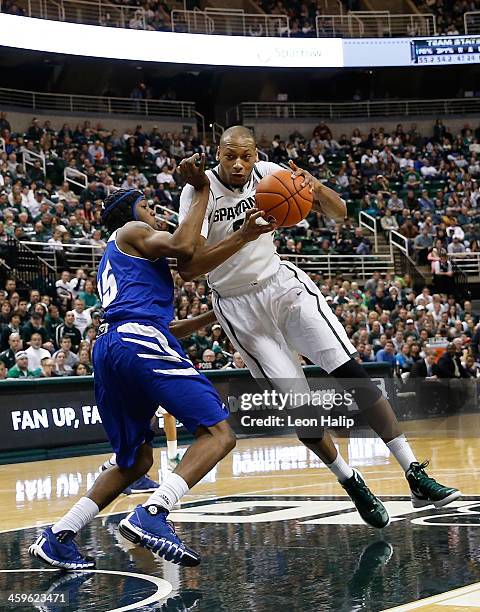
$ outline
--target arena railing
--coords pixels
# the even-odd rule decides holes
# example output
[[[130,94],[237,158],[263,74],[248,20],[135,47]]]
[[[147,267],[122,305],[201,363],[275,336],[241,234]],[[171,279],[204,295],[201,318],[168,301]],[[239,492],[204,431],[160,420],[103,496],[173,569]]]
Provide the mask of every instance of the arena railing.
[[[393,271],[393,258],[388,254],[366,255],[359,255],[355,254],[347,255],[343,254],[307,255],[298,254],[294,255],[280,254],[281,259],[291,261],[300,268],[306,272],[320,273],[325,276],[333,277],[337,275],[342,275],[348,277],[359,278],[363,280],[370,278],[375,270],[384,273]]]
[[[351,12],[347,14],[335,14],[329,15],[325,14],[316,16],[315,24],[316,28],[316,36],[320,38],[329,37],[355,37],[362,38],[364,35],[364,26],[361,20]]]
[[[471,253],[456,253],[448,254],[448,258],[459,270],[467,275],[467,277],[472,276],[480,276],[480,252],[473,252]]]
[[[464,13],[464,24],[465,34],[480,34],[480,11],[472,11]]]
[[[293,262],[299,267],[307,272],[321,273],[328,276],[341,275],[360,278],[364,280],[369,278],[374,271],[386,272],[393,270],[393,260],[389,253],[374,255],[346,255],[328,254],[324,255],[302,254],[290,255],[280,254],[281,259]],[[65,243],[62,250],[42,242],[22,241],[20,244],[27,248],[41,258],[50,266],[59,270],[66,266],[72,269],[81,268],[96,270],[104,251],[104,247],[78,243]],[[168,259],[171,267],[176,268],[176,260]]]
[[[283,15],[272,15],[257,13],[246,13],[240,9],[224,9],[206,8],[205,11],[196,10],[175,10],[171,12],[172,31],[203,34],[224,35],[236,35],[262,37],[264,36],[275,37],[290,35],[289,18]]]
[[[46,175],[46,165],[45,154],[42,152],[39,153],[35,151],[30,150],[24,147],[22,147],[20,151],[22,155],[23,161],[23,168],[25,175],[27,172],[27,166],[34,166],[35,161],[40,161],[42,170],[45,177]]]
[[[316,19],[316,36],[321,37],[375,37],[420,36],[436,35],[436,19],[434,14],[392,14],[388,11],[352,11],[344,14],[341,2],[333,3],[325,2],[323,9],[339,12],[337,13],[318,15]],[[197,8],[190,10],[171,10],[171,27],[173,32],[254,36],[290,36],[290,24],[288,16],[257,13],[246,13],[241,9],[213,8],[209,7],[202,11]],[[26,15],[30,17],[85,24],[145,30],[148,26],[144,9],[137,6],[129,6],[122,3],[116,4],[100,0],[96,2],[88,0],[24,0],[19,2],[24,10]],[[466,33],[473,33],[472,26],[466,25]],[[5,4],[5,0],[0,0],[0,12]],[[473,28],[477,27],[473,17]]]
[[[47,110],[53,112],[110,114],[128,114],[157,117],[196,119],[200,114],[195,111],[195,103],[191,101],[179,101],[92,96],[71,94],[55,94],[5,88],[0,88],[0,107],[11,107],[28,108],[32,110]]]
[[[86,174],[75,168],[67,167],[64,170],[64,181],[72,185],[85,189],[88,185],[88,178]]]
[[[213,34],[215,27],[214,20],[206,13],[197,9],[192,10],[171,10],[171,28],[173,32],[200,34]]]
[[[378,250],[378,236],[376,220],[375,218],[364,211],[360,211],[359,216],[359,226],[373,233],[374,239],[374,247],[376,253]]]
[[[18,3],[24,11],[26,16],[44,19],[113,27],[139,29],[146,29],[145,9],[136,6],[129,6],[122,3],[115,4],[102,0],[96,2],[87,0],[26,0]],[[4,0],[0,2],[0,12],[6,3]]]
[[[409,240],[404,236],[395,230],[390,230],[389,236],[390,242],[390,251],[393,257],[394,250],[395,248],[401,251],[404,255],[409,256]]]
[[[244,102],[228,110],[226,114],[226,124],[231,125],[238,122],[259,119],[283,120],[300,119],[317,119],[321,118],[336,119],[342,119],[372,117],[425,116],[434,116],[476,114],[480,113],[480,98],[456,98],[452,99],[359,101],[355,102],[327,103],[313,102],[309,103],[293,102]]]
[[[338,15],[316,15],[316,31],[317,37],[373,38],[399,37],[406,36],[432,36],[437,34],[436,17],[432,14],[393,14],[388,11],[352,11],[346,14]]]
[[[51,267],[57,270],[57,272],[66,267],[72,269],[82,268],[96,271],[104,251],[104,247],[94,245],[75,243],[70,243],[64,244],[62,249],[42,242],[26,241],[20,241],[22,247],[27,248]]]

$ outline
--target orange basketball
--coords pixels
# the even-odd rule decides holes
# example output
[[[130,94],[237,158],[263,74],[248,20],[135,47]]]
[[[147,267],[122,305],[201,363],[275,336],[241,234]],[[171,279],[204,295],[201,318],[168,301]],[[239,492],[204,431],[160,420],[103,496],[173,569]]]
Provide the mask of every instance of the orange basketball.
[[[260,180],[256,188],[256,207],[261,210],[265,211],[265,218],[272,216],[276,219],[277,223],[280,227],[290,227],[295,225],[307,216],[312,208],[313,200],[313,196],[308,187],[302,187],[303,177],[301,176],[291,179],[292,170],[280,170],[272,174],[266,176]]]

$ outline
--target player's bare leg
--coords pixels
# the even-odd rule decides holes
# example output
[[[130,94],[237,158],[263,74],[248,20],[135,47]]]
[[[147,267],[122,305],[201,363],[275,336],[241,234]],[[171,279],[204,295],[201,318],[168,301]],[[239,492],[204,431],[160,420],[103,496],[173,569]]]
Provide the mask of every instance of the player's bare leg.
[[[122,492],[126,495],[151,493],[151,492],[155,491],[159,483],[151,479],[149,475],[145,472],[135,479],[124,488]],[[101,472],[109,469],[117,465],[116,454],[114,453],[111,457],[104,462],[100,468]]]
[[[149,470],[153,462],[152,448],[147,444],[142,444],[137,451],[134,464],[128,468],[124,468],[114,465],[102,472],[86,495],[79,500],[65,515],[50,528],[46,529],[29,549],[31,555],[55,567],[72,570],[93,568],[96,564],[92,558],[81,555],[76,546],[74,539],[77,532],[94,519],[96,515],[112,501],[129,485]]]
[[[143,444],[138,449],[134,465],[130,468],[123,468],[117,465],[112,466],[110,469],[103,471],[95,481],[92,487],[87,494],[87,497],[94,501],[101,510],[114,500],[123,490],[136,480],[147,473],[153,464],[153,450],[151,446],[147,444]]]
[[[225,419],[213,426],[199,426],[195,433],[195,440],[189,448],[173,473],[169,474],[156,490],[143,505],[139,506],[119,523],[119,531],[125,538],[158,554],[168,560],[181,565],[192,566],[200,564],[200,556],[182,543],[166,519],[169,513],[183,496],[225,456],[235,447],[235,435]]]
[[[389,521],[388,513],[382,503],[370,490],[365,483],[360,473],[349,466],[337,449],[330,434],[326,430],[321,437],[311,437],[310,433],[306,435],[298,430],[299,440],[321,459],[335,475],[342,486],[350,496],[363,520],[370,526],[380,529],[388,525]]]
[[[411,490],[412,503],[416,507],[431,505],[441,508],[461,496],[460,492],[456,489],[439,484],[424,471],[429,462],[419,463],[410,445],[402,431],[392,407],[388,400],[382,395],[377,387],[370,381],[362,367],[352,359],[330,373],[349,391],[355,390],[356,402],[370,426],[385,443],[404,471]],[[328,452],[329,445],[327,441],[321,441],[320,445],[322,452]]]

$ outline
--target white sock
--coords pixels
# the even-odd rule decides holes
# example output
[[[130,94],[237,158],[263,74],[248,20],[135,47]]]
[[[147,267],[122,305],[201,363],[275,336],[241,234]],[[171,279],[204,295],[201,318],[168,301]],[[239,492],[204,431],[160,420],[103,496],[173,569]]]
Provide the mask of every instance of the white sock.
[[[177,502],[188,492],[189,488],[186,482],[180,476],[175,473],[170,473],[143,505],[145,507],[152,505],[159,505],[170,511],[171,511]]]
[[[103,470],[109,469],[111,467],[117,465],[116,458],[116,454],[114,453],[109,459],[105,461],[102,465]]]
[[[86,497],[82,497],[63,517],[52,526],[52,530],[54,534],[64,531],[71,531],[76,533],[95,518],[99,511],[99,508],[95,502]]]
[[[339,452],[337,450],[337,456],[333,463],[325,465],[332,471],[339,481],[340,483],[344,482],[353,476],[354,473],[352,468],[347,464]]]
[[[418,462],[405,436],[403,434],[386,443],[386,444],[389,449],[395,457],[398,462],[404,471],[406,472],[409,468],[412,462]]]
[[[177,450],[177,440],[175,440],[171,441],[167,440],[167,456],[170,460],[176,457],[178,451]]]

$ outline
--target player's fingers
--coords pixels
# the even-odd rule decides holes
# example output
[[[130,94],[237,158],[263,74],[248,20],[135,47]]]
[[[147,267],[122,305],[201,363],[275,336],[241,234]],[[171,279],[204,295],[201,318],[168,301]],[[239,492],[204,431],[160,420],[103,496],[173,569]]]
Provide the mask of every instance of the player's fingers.
[[[200,172],[204,172],[205,171],[206,157],[205,153],[202,153],[200,157],[200,162],[198,167],[199,167]]]
[[[180,166],[185,166],[193,164],[198,157],[198,156],[197,152],[190,157],[182,159],[181,163],[180,161]]]
[[[302,181],[301,186],[303,187],[307,186],[313,189],[313,178],[311,175],[307,174],[304,175],[304,180]]]
[[[254,208],[247,210],[245,214],[245,221],[248,221],[252,215],[253,215],[258,212],[259,212],[257,208]]]
[[[251,223],[255,223],[258,218],[260,218],[264,217],[265,213],[263,210],[257,210],[257,211],[250,215],[248,219],[249,222]]]
[[[271,232],[277,229],[278,225],[277,226],[276,220],[275,222],[271,222],[266,225],[260,225],[258,230],[260,234],[267,233]]]
[[[288,163],[290,167],[293,171],[297,171],[298,170],[298,166],[294,163],[294,161],[290,159]]]

